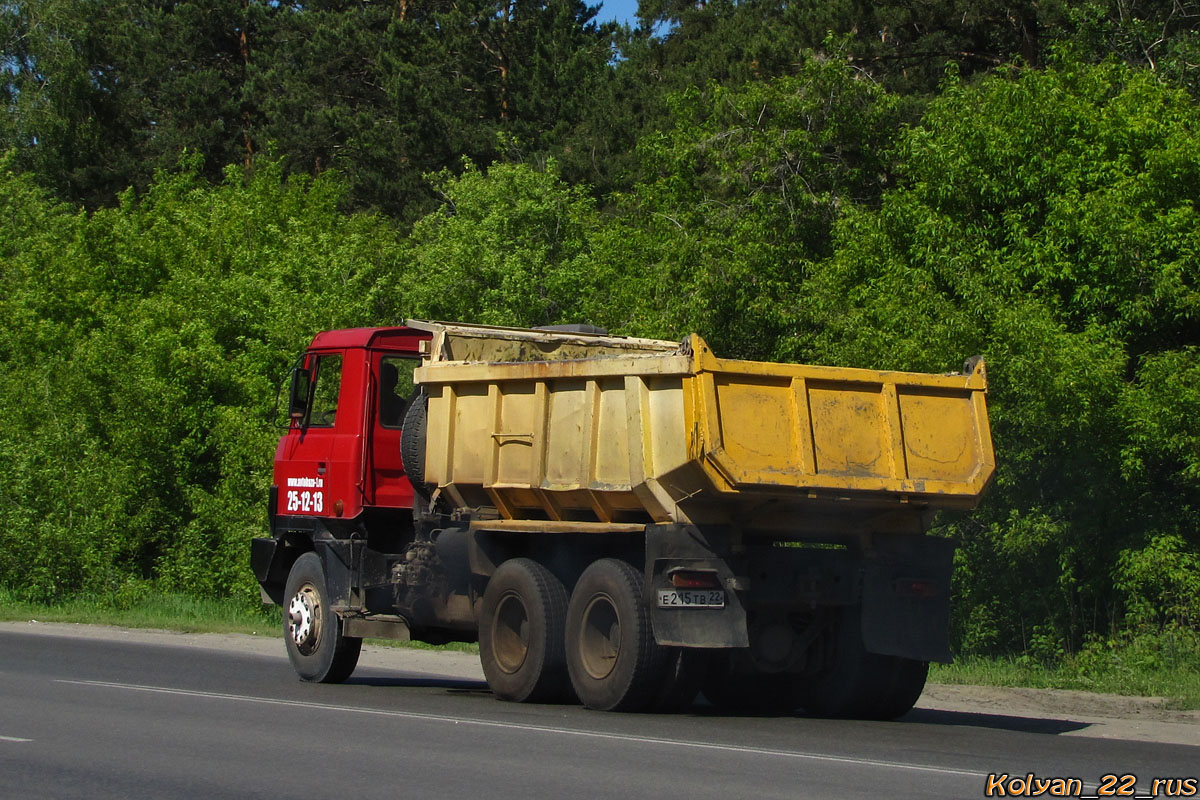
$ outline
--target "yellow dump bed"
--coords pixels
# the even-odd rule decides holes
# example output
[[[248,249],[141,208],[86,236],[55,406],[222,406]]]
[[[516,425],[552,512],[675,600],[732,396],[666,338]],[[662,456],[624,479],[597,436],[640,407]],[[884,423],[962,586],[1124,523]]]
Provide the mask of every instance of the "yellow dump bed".
[[[787,515],[818,506],[973,508],[994,473],[994,456],[985,405],[986,375],[980,360],[962,375],[935,375],[730,360],[716,357],[695,334],[680,343],[602,335],[412,322],[408,325],[433,332],[429,358],[415,375],[429,396],[425,478],[460,508],[495,509],[498,518],[545,529],[657,522],[699,523]]]

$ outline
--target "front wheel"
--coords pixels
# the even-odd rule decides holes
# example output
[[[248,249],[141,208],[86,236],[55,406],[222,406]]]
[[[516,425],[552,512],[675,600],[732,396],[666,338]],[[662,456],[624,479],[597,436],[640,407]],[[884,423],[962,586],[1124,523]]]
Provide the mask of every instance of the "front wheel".
[[[342,623],[331,607],[321,560],[316,553],[310,552],[299,557],[294,564],[287,579],[284,597],[287,603],[283,611],[284,636],[290,661],[301,679],[312,682],[340,683],[351,675],[358,661],[362,639],[342,635]]]
[[[640,711],[649,707],[663,683],[668,653],[654,638],[649,612],[642,602],[642,576],[631,564],[617,559],[603,559],[593,563],[584,571],[572,592],[567,616],[566,635],[567,664],[573,687],[584,706],[597,710]]]

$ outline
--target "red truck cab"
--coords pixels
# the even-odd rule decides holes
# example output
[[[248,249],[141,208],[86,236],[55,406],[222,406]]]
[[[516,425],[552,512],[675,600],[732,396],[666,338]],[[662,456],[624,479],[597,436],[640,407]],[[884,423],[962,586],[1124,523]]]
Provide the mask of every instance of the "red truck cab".
[[[405,413],[416,394],[412,377],[430,333],[399,326],[328,331],[318,334],[291,373],[288,428],[277,445],[268,505],[271,535],[251,541],[251,565],[261,585],[264,601],[282,604],[288,573],[301,554],[316,550],[326,562],[331,558],[350,565],[369,547],[381,551],[402,550],[412,537],[414,490],[402,465],[401,442]],[[367,605],[366,590],[349,580],[334,582],[336,605]],[[360,563],[353,574],[363,575]]]
[[[405,409],[413,394],[412,372],[419,363],[421,343],[430,339],[430,334],[402,327],[339,330],[318,334],[298,367],[291,398],[291,421],[287,432],[279,441],[274,461],[275,514],[355,520],[368,508],[412,509],[414,492],[401,463],[400,438]]]

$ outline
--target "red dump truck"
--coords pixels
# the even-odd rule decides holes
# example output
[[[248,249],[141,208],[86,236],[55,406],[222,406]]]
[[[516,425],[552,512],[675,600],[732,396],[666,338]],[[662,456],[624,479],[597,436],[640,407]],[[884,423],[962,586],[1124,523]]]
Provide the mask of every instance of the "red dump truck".
[[[721,359],[696,334],[677,342],[614,336],[586,326],[536,330],[411,321],[404,326],[319,333],[291,375],[288,429],[278,444],[269,503],[270,536],[252,540],[251,561],[265,601],[282,606],[287,651],[301,679],[340,682],[354,671],[363,637],[478,642],[483,671],[496,696],[511,701],[570,702],[605,710],[667,710],[689,704],[701,692],[718,707],[890,719],[909,711],[923,689],[929,661],[949,661],[948,620],[953,544],[926,533],[936,510],[973,508],[995,472],[985,403],[986,379],[982,361],[970,359],[961,374],[931,375]]]

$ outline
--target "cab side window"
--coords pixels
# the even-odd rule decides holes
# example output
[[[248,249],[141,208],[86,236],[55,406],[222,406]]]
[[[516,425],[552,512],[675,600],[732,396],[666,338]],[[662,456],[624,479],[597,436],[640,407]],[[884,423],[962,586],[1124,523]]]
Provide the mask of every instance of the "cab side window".
[[[308,417],[305,421],[306,427],[331,427],[335,424],[342,371],[342,356],[338,354],[317,356],[313,373],[312,399],[309,405]]]
[[[420,361],[416,359],[392,356],[384,356],[380,362],[379,421],[381,426],[387,428],[400,428],[403,421],[408,399],[412,396],[414,389],[413,372]]]

